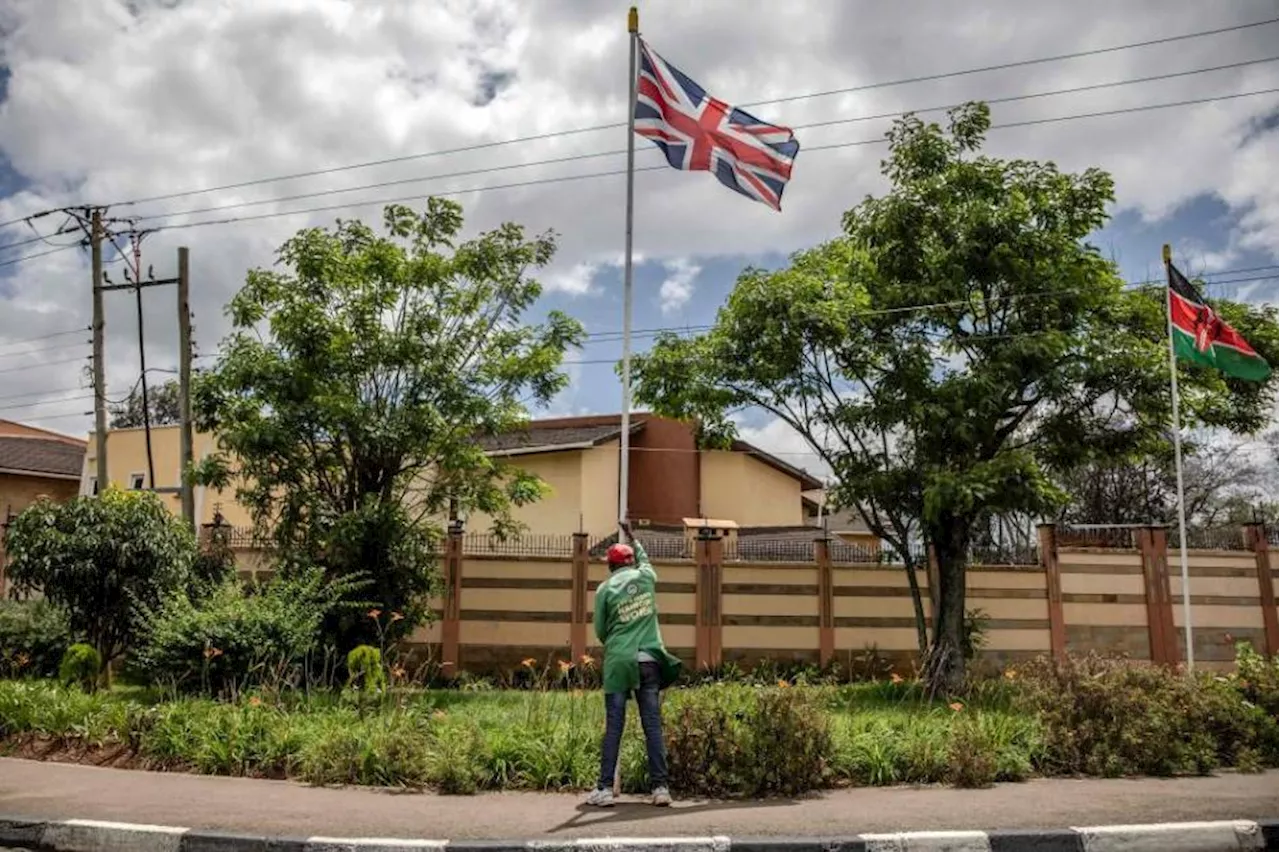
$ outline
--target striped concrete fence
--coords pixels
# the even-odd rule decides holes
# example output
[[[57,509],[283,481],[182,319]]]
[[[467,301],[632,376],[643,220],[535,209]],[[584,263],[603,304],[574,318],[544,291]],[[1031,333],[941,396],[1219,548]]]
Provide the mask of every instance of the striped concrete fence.
[[[873,658],[902,669],[910,668],[918,646],[907,574],[902,566],[856,561],[858,554],[815,540],[810,559],[766,562],[729,559],[719,539],[696,541],[691,559],[656,559],[660,620],[666,644],[690,665],[705,669],[731,662],[747,667],[766,660],[858,667]],[[999,664],[1050,654],[1096,650],[1169,665],[1183,659],[1181,593],[1177,551],[1162,528],[1128,528],[1103,539],[1045,525],[1040,529],[1038,554],[1033,564],[972,564],[967,573],[967,606],[985,616],[986,642],[981,656]],[[414,634],[414,644],[429,645],[447,670],[479,672],[513,669],[529,657],[542,664],[600,654],[591,623],[595,589],[608,573],[603,561],[589,557],[589,538],[579,534],[541,555],[523,555],[516,546],[508,552],[467,552],[461,535],[450,538],[444,557],[445,594],[435,605],[442,618]],[[1249,640],[1258,650],[1276,654],[1276,548],[1259,524],[1244,528],[1238,547],[1196,548],[1189,553],[1192,613],[1197,662],[1218,668],[1231,662],[1234,641]],[[929,569],[915,572],[929,615]]]

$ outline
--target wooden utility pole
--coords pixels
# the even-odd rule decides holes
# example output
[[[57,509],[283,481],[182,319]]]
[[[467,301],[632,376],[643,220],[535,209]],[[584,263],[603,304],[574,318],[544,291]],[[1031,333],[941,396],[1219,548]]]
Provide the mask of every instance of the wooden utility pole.
[[[133,278],[134,276],[138,333],[141,397],[145,442],[148,480],[147,487],[153,489],[157,487],[155,476],[154,456],[153,451],[145,350],[144,316],[142,296],[141,243],[143,234],[137,232],[132,238],[134,261]]]
[[[180,452],[181,476],[181,503],[184,520],[194,531],[198,531],[196,527],[193,486],[191,480],[191,466],[193,462],[193,441],[191,403],[191,377],[192,355],[191,322],[189,303],[189,248],[178,247],[178,276],[179,370]]]
[[[102,246],[103,233],[100,209],[92,210],[90,233],[92,283],[92,306],[93,314],[92,329],[94,404],[97,488],[100,492],[105,490],[108,484],[106,417],[106,396],[104,350],[104,324]]]

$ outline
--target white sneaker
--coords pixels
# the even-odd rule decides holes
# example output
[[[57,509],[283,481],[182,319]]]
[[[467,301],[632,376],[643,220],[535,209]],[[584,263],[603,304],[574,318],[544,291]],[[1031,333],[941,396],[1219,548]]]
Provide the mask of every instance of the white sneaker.
[[[596,788],[586,799],[585,804],[593,807],[608,808],[614,805],[615,800],[611,789],[607,788]]]
[[[666,807],[670,805],[672,801],[671,795],[665,786],[655,787],[652,797],[652,804],[659,807]]]

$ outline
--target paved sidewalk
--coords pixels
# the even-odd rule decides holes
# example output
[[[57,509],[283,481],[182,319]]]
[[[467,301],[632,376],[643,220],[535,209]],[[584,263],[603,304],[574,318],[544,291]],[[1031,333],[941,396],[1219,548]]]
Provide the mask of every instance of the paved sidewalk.
[[[857,788],[802,799],[742,802],[690,801],[666,810],[624,801],[610,811],[585,811],[576,795],[516,793],[453,797],[362,789],[319,789],[287,782],[155,773],[0,758],[0,816],[46,819],[92,819],[282,836],[413,837],[464,839],[565,839],[584,836],[836,836],[872,832],[1038,828],[1216,820],[1274,818],[1280,808],[1279,773],[1168,780],[1047,780],[974,791],[939,788]]]

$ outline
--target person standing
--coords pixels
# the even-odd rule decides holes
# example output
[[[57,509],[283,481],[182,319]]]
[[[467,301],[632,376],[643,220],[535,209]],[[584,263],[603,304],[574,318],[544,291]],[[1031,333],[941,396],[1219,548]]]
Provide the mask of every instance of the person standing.
[[[606,727],[602,746],[600,774],[596,789],[587,797],[588,806],[612,807],[614,800],[612,788],[625,724],[628,696],[635,694],[644,734],[653,805],[666,806],[672,802],[668,787],[667,764],[660,709],[660,691],[678,679],[681,661],[665,649],[659,628],[656,595],[657,575],[641,543],[632,534],[630,525],[623,522],[621,529],[631,544],[619,542],[609,546],[606,557],[611,575],[596,588],[593,629],[604,647],[603,680],[606,717]]]

